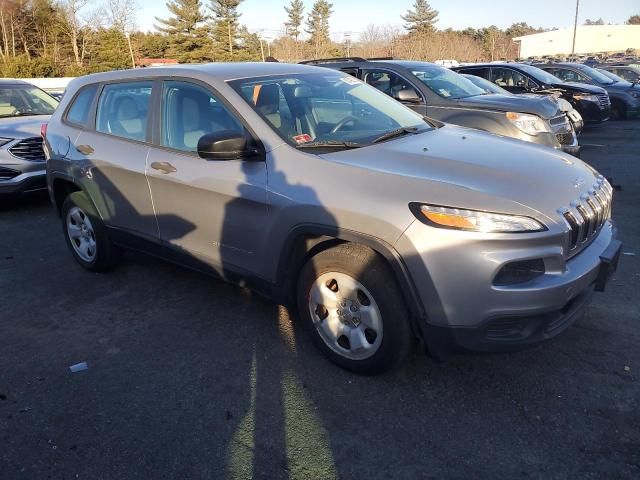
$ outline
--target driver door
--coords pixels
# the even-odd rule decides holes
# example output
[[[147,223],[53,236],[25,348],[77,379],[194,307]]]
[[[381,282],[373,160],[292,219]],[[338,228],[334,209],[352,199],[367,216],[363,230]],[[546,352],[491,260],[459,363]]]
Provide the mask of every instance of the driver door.
[[[397,100],[418,113],[422,115],[427,115],[427,105],[425,98],[413,84],[400,75],[390,71],[381,69],[364,69],[362,75],[362,80],[368,84]],[[399,100],[399,91],[414,92],[416,97],[420,99],[420,102],[410,102]],[[428,112],[430,114],[436,112]]]

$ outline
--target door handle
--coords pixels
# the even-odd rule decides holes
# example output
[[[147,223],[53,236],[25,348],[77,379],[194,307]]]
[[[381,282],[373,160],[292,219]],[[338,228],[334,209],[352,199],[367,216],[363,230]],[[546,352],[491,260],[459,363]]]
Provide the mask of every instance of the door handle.
[[[93,147],[89,146],[91,145],[82,144],[75,147],[77,151],[78,151],[84,155],[89,155],[93,153],[94,151]]]
[[[161,171],[163,174],[167,174],[176,172],[177,170],[171,163],[167,162],[152,162],[150,165],[153,169]]]

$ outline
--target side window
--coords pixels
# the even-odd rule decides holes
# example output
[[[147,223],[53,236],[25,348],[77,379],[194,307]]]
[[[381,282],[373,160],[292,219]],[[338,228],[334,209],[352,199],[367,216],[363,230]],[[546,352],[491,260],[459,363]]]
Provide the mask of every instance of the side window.
[[[98,88],[98,85],[88,85],[90,86],[83,87],[76,96],[67,112],[66,119],[69,123],[81,126],[88,126],[89,122],[89,115],[92,103]]]
[[[457,69],[456,72],[458,73],[465,74],[469,74],[473,75],[487,79],[489,79],[489,69],[487,68],[464,68],[462,69]]]
[[[152,82],[129,82],[106,85],[99,99],[96,120],[96,131],[106,133],[133,140],[146,141],[149,106],[152,89]]]
[[[399,90],[409,89],[414,90],[418,96],[421,96],[411,84],[399,75],[395,74],[396,73],[380,70],[367,70],[363,75],[363,81],[392,97],[397,98]]]
[[[348,67],[346,68],[341,68],[340,70],[343,72],[355,77],[358,77],[358,68]]]
[[[210,91],[197,85],[178,81],[165,81],[163,89],[162,112],[162,145],[175,149],[188,152],[196,152],[198,143],[201,137],[207,134],[223,131],[244,131],[244,127]]]
[[[491,81],[497,85],[503,87],[514,87],[527,88],[527,77],[515,70],[509,68],[493,67],[491,73]]]
[[[566,82],[583,82],[588,79],[578,72],[567,69],[557,68],[550,72],[561,79]]]

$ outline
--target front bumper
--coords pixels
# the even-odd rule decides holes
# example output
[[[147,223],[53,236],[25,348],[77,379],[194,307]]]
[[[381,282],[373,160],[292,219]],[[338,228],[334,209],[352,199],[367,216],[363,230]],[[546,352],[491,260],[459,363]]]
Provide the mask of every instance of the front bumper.
[[[17,195],[30,192],[44,190],[47,188],[46,179],[46,170],[43,168],[42,170],[38,170],[20,173],[19,175],[7,180],[0,180],[0,195]]]
[[[515,350],[552,338],[566,329],[579,317],[596,287],[601,287],[616,268],[621,245],[615,238],[615,229],[611,221],[607,221],[589,246],[567,261],[564,256],[559,236],[550,233],[537,239],[533,234],[512,243],[496,239],[465,240],[464,237],[445,233],[441,239],[425,234],[422,223],[412,224],[396,245],[417,285],[427,317],[422,323],[425,340],[431,352],[437,356],[444,356],[451,351],[461,350],[482,351],[504,351]],[[493,280],[497,272],[510,261],[544,258],[546,273],[525,283],[506,286],[495,286]]]
[[[581,100],[576,102],[575,108],[580,113],[585,123],[600,123],[609,120],[611,113],[611,103],[604,105],[591,101]]]

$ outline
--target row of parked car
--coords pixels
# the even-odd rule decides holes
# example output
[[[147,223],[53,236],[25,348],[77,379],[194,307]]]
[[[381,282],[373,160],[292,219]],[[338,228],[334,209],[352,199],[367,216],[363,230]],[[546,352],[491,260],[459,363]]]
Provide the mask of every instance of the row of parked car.
[[[492,94],[460,74],[432,64],[389,60],[377,62],[351,58],[313,62],[321,66],[266,63],[189,65],[96,74],[72,80],[59,106],[21,82],[9,84],[25,103],[28,93],[40,100],[6,107],[8,115],[33,117],[30,126],[7,133],[8,154],[15,159],[8,169],[27,176],[26,163],[46,167],[46,185],[62,224],[65,241],[74,259],[87,270],[102,273],[118,266],[125,248],[145,252],[253,289],[297,309],[298,319],[320,348],[334,363],[357,372],[375,373],[402,362],[419,340],[433,356],[443,358],[453,350],[508,351],[549,339],[568,328],[586,306],[593,290],[602,290],[616,268],[621,249],[611,217],[613,190],[608,181],[591,167],[561,150],[577,154],[576,129],[581,130],[583,120],[604,121],[610,108],[608,93],[598,87],[553,81],[558,90],[540,81],[537,95]],[[31,142],[43,142],[47,162],[24,156],[25,135]],[[34,124],[47,121],[37,137]]]

